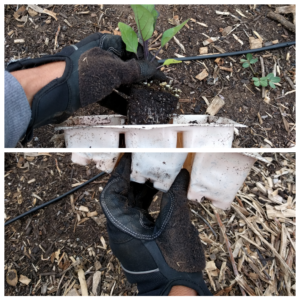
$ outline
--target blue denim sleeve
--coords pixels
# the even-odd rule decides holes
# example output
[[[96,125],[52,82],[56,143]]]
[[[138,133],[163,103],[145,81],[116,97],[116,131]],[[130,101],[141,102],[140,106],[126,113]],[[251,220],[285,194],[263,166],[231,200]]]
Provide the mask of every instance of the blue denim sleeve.
[[[22,87],[15,77],[9,73],[10,72],[5,71],[5,117],[5,147],[10,148],[15,147],[19,141],[25,133],[30,121],[31,115],[31,109],[27,100],[26,95]]]

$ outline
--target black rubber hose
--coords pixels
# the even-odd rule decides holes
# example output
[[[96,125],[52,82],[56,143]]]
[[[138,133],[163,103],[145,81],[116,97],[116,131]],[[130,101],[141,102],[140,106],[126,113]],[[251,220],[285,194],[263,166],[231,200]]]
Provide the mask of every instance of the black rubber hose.
[[[251,53],[263,51],[272,50],[284,47],[288,47],[296,44],[295,40],[290,42],[287,42],[273,45],[265,47],[254,49],[244,50],[235,52],[206,55],[196,56],[190,57],[172,58],[172,59],[180,61],[185,61],[200,60],[214,58],[231,56],[247,54],[247,53]],[[163,60],[158,60],[158,63],[163,63],[168,59],[161,59]]]
[[[105,172],[101,172],[89,180],[71,190],[64,194],[58,197],[40,205],[18,216],[6,222],[5,225],[6,226],[28,215],[55,202],[56,202],[65,197],[73,193],[79,189],[83,187],[91,182],[104,175],[108,173]]]

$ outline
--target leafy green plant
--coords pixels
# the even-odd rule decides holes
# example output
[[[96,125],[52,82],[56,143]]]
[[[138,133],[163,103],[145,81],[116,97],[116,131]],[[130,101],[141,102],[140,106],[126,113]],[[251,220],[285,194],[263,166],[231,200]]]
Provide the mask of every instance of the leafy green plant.
[[[251,67],[250,68],[254,75],[255,75],[255,73],[252,68],[251,65],[256,63],[258,60],[258,58],[253,58],[252,54],[250,53],[249,52],[246,56],[246,59],[242,59],[239,61],[243,63],[242,67],[243,66],[245,68]]]
[[[118,26],[121,32],[122,39],[126,46],[127,51],[135,53],[137,56],[137,52],[139,40],[143,44],[144,56],[145,59],[149,59],[149,55],[148,42],[152,36],[155,29],[156,22],[159,15],[155,8],[155,5],[131,5],[135,16],[135,21],[137,25],[138,33],[137,33],[129,26],[121,22],[118,23]],[[161,45],[160,47],[151,60],[154,60],[156,56],[162,48],[170,39],[174,37],[179,30],[190,20],[188,19],[179,25],[173,28],[166,30],[163,34],[161,40]],[[164,65],[169,65],[169,64],[174,63],[179,63],[175,60],[170,60],[167,64],[165,61]]]
[[[279,83],[280,81],[280,77],[275,77],[273,73],[271,73],[266,76],[267,77],[253,77],[252,79],[254,83],[255,86],[260,87],[258,86],[267,87],[268,85],[271,87],[275,89],[276,87],[274,83]],[[250,67],[254,75],[256,75],[251,66],[251,65],[256,63],[258,60],[258,58],[253,58],[252,54],[250,53],[249,52],[246,56],[246,59],[241,59],[240,62],[243,63],[242,67],[246,68]]]
[[[266,77],[257,78],[259,77],[253,77],[252,79],[254,83],[255,86],[258,86],[267,87],[268,85],[273,88],[277,88],[276,87],[274,83],[279,83],[280,81],[280,77],[275,77],[273,73],[269,73]]]

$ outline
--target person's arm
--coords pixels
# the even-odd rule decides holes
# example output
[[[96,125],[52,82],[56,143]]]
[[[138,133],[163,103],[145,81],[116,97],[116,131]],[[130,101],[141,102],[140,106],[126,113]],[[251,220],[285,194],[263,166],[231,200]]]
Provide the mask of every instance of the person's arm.
[[[54,62],[43,65],[33,68],[15,71],[11,73],[18,81],[21,85],[25,93],[30,106],[32,106],[32,102],[34,95],[53,80],[62,76],[64,72],[66,63],[63,61],[57,61],[59,62]]]
[[[25,93],[22,87],[15,77],[6,71],[5,74],[5,147],[10,148],[15,147],[20,139],[25,133],[30,121],[31,115],[31,110]]]
[[[197,292],[194,290],[188,287],[184,286],[173,286],[168,296],[197,296]]]
[[[53,80],[62,76],[65,68],[65,64],[64,60],[59,62],[54,62],[33,68],[15,71],[10,73],[6,71],[5,74],[5,147],[11,148],[15,146],[25,133],[30,121],[31,115],[31,108],[34,95]]]

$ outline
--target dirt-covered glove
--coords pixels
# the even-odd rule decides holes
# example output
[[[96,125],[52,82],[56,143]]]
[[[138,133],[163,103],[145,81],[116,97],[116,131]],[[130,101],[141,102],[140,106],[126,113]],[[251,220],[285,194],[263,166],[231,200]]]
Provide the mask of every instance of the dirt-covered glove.
[[[93,48],[82,54],[79,61],[79,81],[80,99],[83,107],[84,106],[101,100],[113,92],[113,90],[121,85],[130,84],[144,80],[151,77],[155,79],[162,80],[166,79],[165,75],[157,69],[157,63],[153,63],[145,60],[137,60],[133,59],[126,61],[121,60],[119,57],[107,51],[97,48]]]
[[[111,249],[120,262],[127,278],[130,283],[137,283],[139,295],[168,295],[173,286],[180,285],[192,288],[200,295],[211,295],[203,279],[202,271],[205,267],[205,255],[196,228],[191,224],[187,200],[187,190],[189,182],[189,173],[185,170],[181,171],[168,192],[163,195],[159,215],[155,222],[148,212],[154,192],[149,190],[149,186],[139,188],[138,192],[134,193],[135,187],[130,183],[131,161],[131,154],[126,154],[122,158],[100,196],[100,202],[107,219],[107,225]]]

